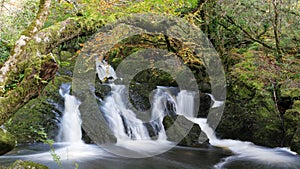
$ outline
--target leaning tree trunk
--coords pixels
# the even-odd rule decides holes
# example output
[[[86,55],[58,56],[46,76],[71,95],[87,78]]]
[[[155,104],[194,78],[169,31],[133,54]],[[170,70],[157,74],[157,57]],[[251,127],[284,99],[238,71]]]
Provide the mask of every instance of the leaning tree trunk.
[[[0,71],[0,124],[4,123],[7,118],[10,117],[11,113],[15,111],[25,102],[32,96],[34,92],[30,92],[24,91],[24,88],[29,87],[33,84],[37,83],[41,80],[46,81],[54,75],[51,71],[49,72],[43,67],[57,68],[56,64],[53,62],[46,63],[47,57],[40,56],[39,60],[40,68],[38,68],[34,65],[30,65],[33,67],[30,69],[26,69],[29,65],[26,64],[26,62],[31,61],[32,53],[27,53],[26,48],[31,39],[34,37],[43,26],[49,14],[49,10],[51,2],[51,0],[40,0],[39,10],[36,17],[26,30],[22,33],[20,37],[16,42],[8,60],[4,64],[1,68]],[[33,85],[31,89],[38,91],[36,87],[38,87]],[[36,80],[38,76],[41,79]]]
[[[0,85],[1,89],[0,96],[0,126],[4,123],[20,108],[32,98],[36,97],[47,84],[54,77],[57,70],[58,66],[51,52],[51,50],[62,43],[81,35],[93,33],[100,27],[104,25],[102,20],[91,18],[82,18],[71,18],[51,26],[45,29],[38,31],[42,26],[30,27],[21,37],[17,42],[7,62],[3,66],[0,71]],[[45,6],[39,8],[45,10],[49,9],[48,2],[52,0],[41,0],[41,2],[45,2]],[[40,23],[43,17],[46,17],[46,13],[39,13],[37,17]]]
[[[1,68],[0,71],[0,96],[6,93],[6,86],[10,84],[15,78],[17,76],[23,71],[23,67],[18,63],[23,62],[23,61],[28,59],[26,53],[26,47],[28,43],[37,33],[43,26],[49,14],[49,10],[51,2],[51,0],[40,0],[39,10],[35,19],[34,20],[29,26],[21,35],[19,39],[17,40],[8,60],[5,63]]]

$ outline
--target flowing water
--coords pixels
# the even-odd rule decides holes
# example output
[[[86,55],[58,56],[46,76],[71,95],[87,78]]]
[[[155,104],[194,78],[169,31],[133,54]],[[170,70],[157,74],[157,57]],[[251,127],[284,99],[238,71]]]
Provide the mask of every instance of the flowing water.
[[[151,108],[150,113],[139,113],[130,105],[125,97],[128,94],[124,85],[118,85],[110,82],[111,92],[106,98],[101,101],[101,110],[110,128],[117,139],[117,143],[113,145],[106,145],[105,147],[94,145],[84,144],[82,140],[80,112],[79,107],[81,103],[73,96],[69,94],[69,86],[62,86],[59,92],[65,100],[65,109],[61,122],[61,126],[57,140],[59,142],[54,144],[55,153],[59,156],[63,168],[75,168],[75,164],[81,168],[98,169],[103,168],[107,169],[156,168],[167,168],[206,169],[212,168],[219,169],[259,169],[279,168],[295,169],[300,168],[300,157],[286,148],[268,148],[255,145],[253,143],[227,139],[218,139],[213,130],[208,124],[206,118],[196,118],[194,114],[194,93],[184,90],[180,91],[175,88],[158,86],[156,90],[152,93]],[[192,122],[198,124],[209,140],[209,144],[203,144],[196,148],[176,146],[167,139],[167,135],[162,122],[165,115],[170,115],[175,114],[184,116]],[[53,168],[60,168],[49,151],[50,146],[42,144],[27,145],[20,146],[6,155],[0,157],[0,165],[10,165],[14,160],[19,159],[29,160],[41,163]],[[109,78],[116,79],[117,77],[112,68],[103,61],[97,64],[98,77],[101,81]],[[129,150],[136,153],[134,157],[141,155],[153,154],[157,153],[158,155],[138,159],[119,156],[121,154],[126,154]],[[223,102],[215,100],[211,94],[207,94],[212,98],[213,103],[212,107],[223,106]],[[156,137],[152,139],[149,129],[150,125]],[[162,153],[161,149],[169,149],[169,151]],[[106,150],[117,150],[115,154]],[[148,127],[144,124],[144,120],[148,122]],[[148,118],[147,114],[151,114]]]
[[[59,132],[57,139],[58,142],[77,143],[82,143],[82,139],[81,141],[82,135],[81,126],[82,122],[80,116],[80,114],[79,107],[81,103],[76,98],[76,97],[69,94],[70,85],[66,85],[66,86],[63,85],[60,89],[59,91],[60,95],[64,98],[65,102],[65,109],[63,115],[61,124]]]

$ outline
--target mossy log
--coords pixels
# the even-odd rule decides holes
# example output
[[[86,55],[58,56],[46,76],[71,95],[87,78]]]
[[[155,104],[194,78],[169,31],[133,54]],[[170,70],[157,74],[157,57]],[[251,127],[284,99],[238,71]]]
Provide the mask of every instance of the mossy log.
[[[1,95],[5,94],[6,88],[5,90],[6,85],[13,82],[14,81],[13,76],[17,76],[23,71],[22,66],[20,68],[19,63],[20,62],[27,59],[26,54],[26,48],[29,41],[35,37],[39,30],[43,27],[46,20],[49,14],[49,10],[51,2],[51,0],[40,0],[39,10],[36,17],[25,31],[23,31],[19,39],[16,41],[9,58],[0,69],[0,90],[1,88],[0,93]]]
[[[41,30],[29,41],[24,46],[24,52],[18,53],[20,54],[13,59],[17,59],[7,73],[3,74],[2,67],[0,73],[3,81],[0,84],[1,88],[0,97],[0,125],[6,122],[14,113],[31,99],[37,96],[52,78],[53,79],[58,68],[55,58],[51,52],[55,47],[76,37],[82,35],[86,35],[94,33],[98,28],[104,25],[103,20],[91,18],[85,18],[79,17],[77,18],[71,18]]]

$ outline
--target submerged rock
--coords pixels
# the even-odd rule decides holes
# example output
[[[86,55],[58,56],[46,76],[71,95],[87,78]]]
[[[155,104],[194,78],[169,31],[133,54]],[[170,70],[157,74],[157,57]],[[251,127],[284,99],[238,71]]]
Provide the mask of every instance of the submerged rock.
[[[16,145],[16,141],[14,137],[8,132],[5,130],[1,128],[0,129],[0,155],[2,155],[12,150]]]

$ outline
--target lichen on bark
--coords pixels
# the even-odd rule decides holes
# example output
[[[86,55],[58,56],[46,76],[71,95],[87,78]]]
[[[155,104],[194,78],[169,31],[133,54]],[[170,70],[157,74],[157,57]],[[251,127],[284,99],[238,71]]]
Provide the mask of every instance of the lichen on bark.
[[[15,112],[32,98],[37,96],[45,86],[55,75],[58,66],[50,52],[57,46],[78,36],[92,34],[100,27],[104,25],[104,21],[100,19],[79,17],[77,18],[70,18],[64,21],[60,22],[38,32],[24,47],[23,52],[17,56],[18,60],[15,60],[13,66],[18,69],[17,73],[9,69],[9,71],[3,83],[0,83],[2,90],[9,86],[6,82],[14,82],[15,87],[0,91],[0,125],[9,119]],[[25,74],[20,80],[19,78],[19,74]]]

